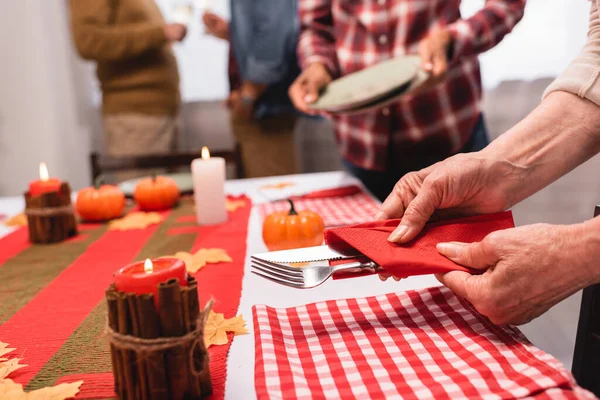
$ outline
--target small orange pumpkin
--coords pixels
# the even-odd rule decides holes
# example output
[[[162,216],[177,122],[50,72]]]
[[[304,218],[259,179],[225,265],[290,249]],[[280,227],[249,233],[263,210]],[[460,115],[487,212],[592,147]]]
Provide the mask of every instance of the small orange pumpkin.
[[[139,181],[136,186],[134,192],[134,198],[141,211],[159,211],[171,208],[179,201],[180,196],[180,192],[176,183],[172,178],[161,176],[153,176],[150,178],[146,178]]]
[[[86,188],[79,190],[75,206],[77,212],[83,220],[93,222],[105,221],[116,218],[121,217],[123,213],[125,205],[125,197],[123,193],[118,187],[111,185],[100,185],[98,182],[95,186]]]
[[[316,213],[308,210],[296,212],[292,201],[288,200],[290,204],[290,208],[289,212],[276,212],[267,216],[263,224],[263,231],[262,233],[264,242],[270,251],[283,250],[321,245],[323,241],[324,225],[322,218]]]

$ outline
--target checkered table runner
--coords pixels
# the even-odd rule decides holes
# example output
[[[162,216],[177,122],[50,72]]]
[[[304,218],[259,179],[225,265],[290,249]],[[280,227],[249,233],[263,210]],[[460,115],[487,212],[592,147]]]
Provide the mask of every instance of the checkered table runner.
[[[577,386],[572,376],[559,361],[533,346],[517,328],[495,326],[474,310],[472,306],[445,288],[430,288],[424,290],[366,298],[331,301],[286,309],[275,309],[260,304],[253,309],[256,348],[255,383],[258,399],[366,399],[375,398],[398,399],[484,398],[489,399],[522,398],[595,398],[592,394]]]
[[[343,197],[316,199],[295,200],[294,204],[297,211],[306,210],[310,210],[319,214],[323,219],[326,227],[342,226],[362,223],[372,221],[374,217],[379,210],[379,203],[366,193],[361,193],[355,195]],[[272,212],[289,210],[289,204],[283,200],[278,202],[261,204],[260,208],[261,218],[263,219]]]

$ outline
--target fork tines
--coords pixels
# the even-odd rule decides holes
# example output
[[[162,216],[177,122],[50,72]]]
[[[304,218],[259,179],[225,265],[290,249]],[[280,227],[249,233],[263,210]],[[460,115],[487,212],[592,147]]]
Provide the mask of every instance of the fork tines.
[[[264,278],[280,284],[296,288],[305,288],[305,283],[303,271],[301,268],[296,268],[281,264],[251,257],[251,266],[253,269],[251,272]]]

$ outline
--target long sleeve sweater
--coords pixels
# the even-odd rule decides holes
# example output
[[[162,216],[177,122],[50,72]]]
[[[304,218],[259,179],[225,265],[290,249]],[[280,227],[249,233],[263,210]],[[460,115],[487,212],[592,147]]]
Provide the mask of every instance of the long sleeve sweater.
[[[588,99],[600,107],[600,25],[599,4],[600,0],[593,0],[591,8],[587,43],[578,56],[568,67],[546,90],[544,97],[553,92],[558,91],[564,91],[572,93],[582,98]]]
[[[176,114],[180,101],[178,68],[171,46],[168,42],[163,29],[164,21],[159,9],[153,0],[70,0],[72,33],[76,48],[82,57],[97,62],[97,73],[103,94],[103,110],[104,114],[133,113],[171,115]]]

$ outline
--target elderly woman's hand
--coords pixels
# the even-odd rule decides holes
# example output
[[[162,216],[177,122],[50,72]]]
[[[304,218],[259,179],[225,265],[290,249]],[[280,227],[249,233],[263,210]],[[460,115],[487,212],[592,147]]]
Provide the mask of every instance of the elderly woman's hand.
[[[496,324],[521,324],[526,323],[537,317],[562,300],[579,290],[599,280],[598,266],[590,246],[597,246],[597,238],[591,238],[593,230],[585,224],[567,226],[539,224],[493,232],[480,242],[468,244],[458,243],[438,243],[438,251],[456,263],[476,269],[487,269],[482,275],[472,275],[466,272],[454,271],[437,276],[438,280],[458,295],[470,301],[477,310]]]
[[[407,174],[397,183],[393,191],[384,202],[376,219],[402,218],[400,225],[390,236],[389,241],[404,243],[415,238],[434,213],[438,216],[451,217],[498,212],[512,206],[508,188],[516,181],[520,180],[525,172],[523,168],[509,162],[490,158],[480,153],[460,154],[420,171]]]

